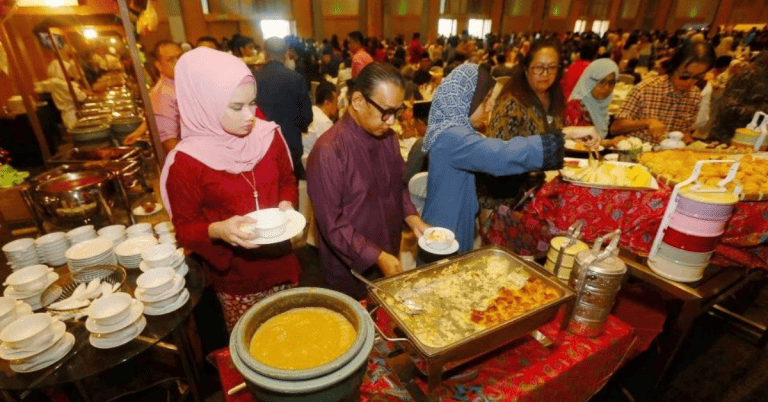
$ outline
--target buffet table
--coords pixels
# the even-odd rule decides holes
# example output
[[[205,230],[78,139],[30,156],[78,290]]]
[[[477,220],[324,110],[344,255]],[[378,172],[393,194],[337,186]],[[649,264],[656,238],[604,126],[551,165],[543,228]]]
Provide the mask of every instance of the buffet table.
[[[538,330],[554,343],[548,349],[529,335],[504,347],[449,371],[432,397],[441,401],[476,401],[499,400],[532,401],[586,401],[599,391],[612,375],[624,363],[624,359],[636,338],[630,326],[611,316],[603,334],[594,338],[576,336],[564,331],[559,331],[561,315]],[[400,372],[403,360],[412,361],[406,355],[394,356],[389,352],[393,346],[378,339],[374,349],[369,357],[366,377],[361,388],[360,401],[408,401],[422,399],[427,389],[426,377],[417,374],[415,383],[406,383],[395,373]],[[208,356],[218,368],[226,400],[230,402],[250,402],[255,400],[248,391],[243,391],[231,396],[226,396],[226,391],[243,382],[243,378],[235,369],[231,361],[229,349],[224,347]]]

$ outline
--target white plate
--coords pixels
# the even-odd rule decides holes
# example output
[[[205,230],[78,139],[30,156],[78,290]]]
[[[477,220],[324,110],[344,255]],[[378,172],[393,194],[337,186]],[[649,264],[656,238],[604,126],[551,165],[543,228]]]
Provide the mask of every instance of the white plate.
[[[139,264],[139,267],[142,272],[147,272],[151,270],[161,268],[168,267],[178,271],[185,262],[184,253],[179,251],[179,256],[172,262],[166,266],[152,267],[145,261],[141,261]]]
[[[117,323],[110,325],[99,325],[93,318],[89,317],[86,321],[86,328],[89,332],[105,334],[118,331],[136,322],[139,316],[144,312],[145,308],[143,304],[138,300],[134,299],[131,304],[129,314],[124,319]]]
[[[145,307],[145,315],[154,316],[162,315],[170,313],[182,307],[189,299],[190,295],[187,289],[184,289],[181,294],[181,295],[177,301],[170,305],[163,308],[157,309],[149,307]]]
[[[659,188],[656,178],[651,175],[651,182],[649,187],[632,187],[612,185],[604,184],[588,183],[567,178],[562,172],[566,168],[564,167],[561,171],[561,176],[562,180],[579,186],[585,187],[609,189],[628,190],[658,190]],[[578,167],[586,167],[589,160],[576,158],[564,158],[564,162],[578,162]],[[620,166],[642,166],[642,165],[630,162],[614,161],[607,161],[604,163],[608,163]]]
[[[97,338],[93,335],[89,336],[89,342],[93,347],[101,349],[107,349],[119,347],[131,341],[141,334],[141,332],[145,329],[147,322],[145,317],[141,317],[133,326],[134,330],[131,333],[124,337],[119,339],[111,339]]]
[[[65,254],[66,258],[73,261],[87,260],[102,256],[111,252],[114,246],[112,242],[106,239],[100,238],[93,239],[87,240],[70,247]]]
[[[158,295],[147,295],[144,288],[137,287],[135,291],[135,297],[143,303],[149,303],[167,299],[180,292],[185,285],[185,279],[180,274],[175,274],[172,287],[168,290]]]
[[[151,212],[146,212],[143,207],[142,205],[138,206],[132,210],[133,215],[140,216],[145,216],[152,215],[159,212],[163,209],[163,205],[159,203],[155,203],[155,209]]]
[[[69,351],[73,348],[75,341],[74,335],[66,332],[59,343],[52,348],[51,354],[48,359],[38,363],[32,364],[28,364],[24,363],[20,364],[10,364],[10,368],[17,373],[27,373],[37,371],[47,367],[58,361],[69,353]]]
[[[18,300],[21,299],[25,299],[41,295],[47,287],[58,279],[59,277],[58,273],[54,272],[48,272],[48,280],[45,286],[40,289],[35,291],[25,292],[21,292],[17,291],[11,286],[6,287],[3,293],[4,296],[10,297]]]
[[[249,243],[263,245],[272,244],[282,242],[288,240],[301,233],[306,225],[306,219],[302,214],[294,210],[286,210],[285,214],[288,221],[286,228],[282,235],[270,238],[257,238],[249,241]]]
[[[187,275],[189,271],[188,265],[186,263],[183,265],[177,270],[176,271],[177,274],[183,277]]]
[[[140,235],[142,236],[132,237],[118,245],[115,249],[115,254],[122,258],[132,259],[136,257],[141,258],[140,256],[143,250],[157,244],[157,239],[152,235]]]
[[[7,360],[16,360],[27,359],[31,357],[42,353],[59,341],[66,332],[66,325],[60,321],[54,321],[52,325],[53,337],[48,341],[38,345],[32,345],[28,347],[18,349],[8,346],[4,343],[0,344],[0,358]]]
[[[426,243],[426,240],[424,236],[419,239],[418,244],[423,250],[432,254],[439,255],[446,255],[451,254],[455,252],[459,249],[459,244],[456,239],[448,248],[439,250],[428,246]]]

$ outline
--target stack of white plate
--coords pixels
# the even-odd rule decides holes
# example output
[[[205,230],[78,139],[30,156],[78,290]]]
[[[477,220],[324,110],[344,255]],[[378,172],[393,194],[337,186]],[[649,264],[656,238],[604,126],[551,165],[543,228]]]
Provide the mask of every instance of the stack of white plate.
[[[35,241],[30,238],[23,238],[5,244],[2,249],[10,266],[14,270],[26,267],[27,266],[39,264],[40,262],[35,246]]]
[[[65,254],[69,266],[71,270],[78,270],[84,268],[101,265],[115,265],[117,262],[114,251],[114,246],[111,240],[101,238],[94,238],[74,245],[67,250]]]
[[[59,275],[53,271],[53,269],[45,265],[33,265],[13,272],[8,276],[3,284],[6,287],[3,293],[3,296],[22,301],[27,304],[34,310],[42,308],[40,297],[43,292],[48,286],[59,278]]]
[[[73,348],[75,341],[74,335],[66,332],[66,326],[63,322],[53,319],[46,313],[38,313],[18,318],[3,329],[0,333],[0,358],[11,361],[10,368],[14,371],[20,373],[26,373],[40,370],[53,364],[65,356]]]
[[[123,225],[112,225],[101,228],[97,232],[98,236],[104,238],[109,239],[116,246],[126,240],[126,236],[125,231],[126,227]]]
[[[175,232],[173,224],[169,221],[165,221],[157,224],[154,226],[154,230],[159,239],[160,244],[168,244],[177,245],[175,236]]]
[[[10,297],[0,297],[0,332],[9,324],[17,319],[17,318],[32,314],[32,308],[27,304],[19,300],[14,299]]]
[[[35,242],[37,248],[37,252],[41,260],[45,263],[51,266],[60,266],[66,264],[65,252],[70,246],[67,236],[64,232],[53,232],[39,237]]]
[[[129,238],[137,237],[145,235],[153,235],[152,228],[152,224],[144,222],[140,223],[128,227],[125,231],[126,236]]]
[[[95,230],[93,225],[85,225],[69,231],[66,235],[71,245],[75,245],[84,241],[96,238],[97,234]]]
[[[134,237],[132,237],[118,245],[115,249],[115,253],[119,264],[126,268],[138,268],[142,260],[141,253],[146,249],[157,244],[157,239],[151,234]]]
[[[148,272],[160,268],[169,268],[173,269],[175,273],[184,276],[188,273],[188,266],[186,265],[184,251],[182,248],[176,249],[175,245],[169,244],[161,244],[148,248],[141,253],[142,260],[139,266],[142,272]]]
[[[90,305],[86,322],[86,329],[91,332],[89,340],[92,346],[102,349],[114,348],[127,343],[136,338],[144,329],[147,323],[146,319],[143,315],[144,307],[142,303],[129,295],[121,292],[98,299]]]
[[[144,314],[149,315],[162,315],[175,311],[184,305],[189,299],[189,293],[185,286],[185,280],[182,275],[176,274],[174,270],[170,268],[158,268],[141,274],[137,279],[137,286],[135,292],[135,297],[145,305]]]

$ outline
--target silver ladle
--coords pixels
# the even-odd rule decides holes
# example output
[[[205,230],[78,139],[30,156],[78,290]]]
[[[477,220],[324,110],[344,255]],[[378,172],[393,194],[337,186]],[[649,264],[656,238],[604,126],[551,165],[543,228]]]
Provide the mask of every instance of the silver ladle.
[[[376,285],[371,282],[362,275],[353,269],[349,269],[352,275],[365,284],[379,291],[388,296],[397,302],[402,306],[401,310],[406,313],[410,315],[414,315],[422,313],[424,310],[419,304],[411,300],[396,296]]]

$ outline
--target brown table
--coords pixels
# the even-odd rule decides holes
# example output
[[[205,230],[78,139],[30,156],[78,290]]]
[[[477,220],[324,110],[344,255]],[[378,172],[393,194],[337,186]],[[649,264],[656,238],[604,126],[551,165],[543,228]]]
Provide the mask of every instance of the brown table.
[[[665,331],[661,339],[660,352],[653,364],[653,372],[655,379],[655,389],[662,383],[670,366],[697,317],[708,310],[719,300],[729,292],[747,281],[748,268],[724,268],[711,266],[706,269],[702,280],[691,283],[682,283],[669,280],[658,275],[649,268],[644,257],[640,257],[622,249],[620,256],[627,265],[630,275],[683,303],[680,311],[668,316]]]

